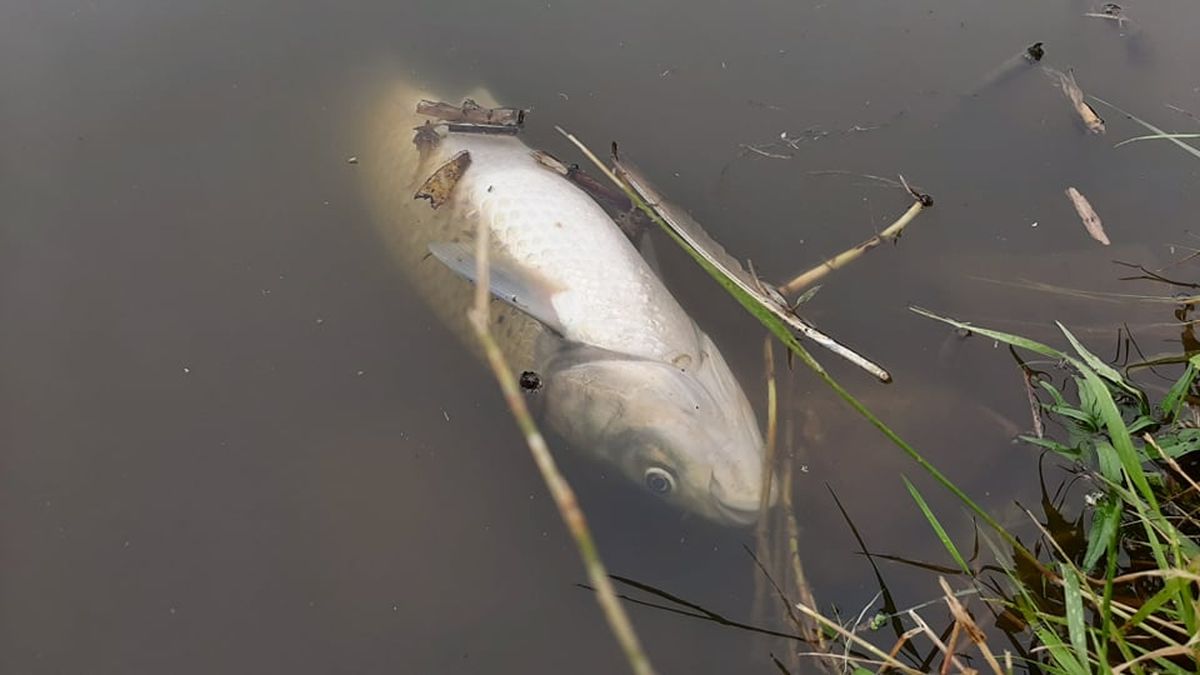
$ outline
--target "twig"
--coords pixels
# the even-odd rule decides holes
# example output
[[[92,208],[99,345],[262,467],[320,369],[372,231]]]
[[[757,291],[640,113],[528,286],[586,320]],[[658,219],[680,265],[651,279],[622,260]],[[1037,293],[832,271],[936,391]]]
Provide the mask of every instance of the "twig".
[[[894,656],[885,653],[873,644],[850,632],[835,622],[825,617],[815,610],[799,602],[795,607],[805,614],[836,633],[844,639],[852,641],[861,648],[874,655],[886,663],[885,668],[894,668],[902,672],[914,675],[921,675],[919,671],[905,665],[897,660]]]
[[[922,628],[914,628],[906,631],[900,635],[889,653],[889,657],[894,659],[901,649],[914,637],[923,633]],[[878,675],[882,675],[887,669],[891,667],[890,664],[883,667],[878,671]]]
[[[765,440],[764,469],[760,502],[760,517],[756,527],[755,538],[756,558],[769,569],[776,569],[775,557],[770,542],[769,526],[771,522],[770,495],[773,484],[777,443],[778,407],[776,377],[772,343],[772,336],[768,333],[764,340],[764,364],[767,381],[767,412],[768,420]],[[751,614],[757,618],[765,617],[767,591],[764,576],[756,574],[754,608]]]
[[[1142,436],[1149,445],[1155,449],[1169,467],[1185,480],[1190,486],[1191,490],[1200,496],[1200,486],[1178,463],[1175,459],[1167,455],[1151,435],[1147,433]]]
[[[1034,384],[1034,379],[1037,375],[1018,354],[1010,344],[1009,351],[1020,367],[1030,409],[1034,434],[1039,439],[1044,437],[1044,427],[1041,412],[1041,405]]]
[[[996,675],[1002,675],[1006,672],[1001,667],[986,642],[986,635],[973,619],[952,590],[945,578],[939,576],[939,583],[944,591],[946,603],[955,619],[967,632],[968,637],[977,647]]]
[[[654,670],[612,585],[573,490],[559,471],[550,450],[532,418],[505,357],[488,329],[489,275],[489,228],[478,229],[475,303],[468,316],[514,418],[526,441],[534,460],[567,528],[574,539],[608,625],[624,652],[631,669],[637,675],[654,675]]]
[[[795,294],[817,282],[833,271],[837,270],[852,262],[882,243],[896,240],[905,228],[925,208],[932,203],[921,199],[916,199],[906,212],[890,226],[878,234],[852,248],[825,261],[819,265],[798,276],[781,287],[780,291],[785,294]]]
[[[775,159],[781,159],[783,160],[792,159],[792,156],[768,152],[751,145],[745,144],[738,145],[743,149],[764,157]]]
[[[1112,671],[1113,675],[1118,675],[1127,669],[1145,661],[1173,656],[1186,655],[1190,655],[1195,661],[1196,657],[1195,637],[1184,645],[1174,645],[1154,650],[1141,655],[1129,661],[1114,667]]]
[[[965,671],[965,667],[957,657],[957,656],[950,652],[945,644],[920,616],[914,611],[909,611],[909,617],[913,621],[931,641],[937,649],[943,653],[948,660],[952,661],[955,666],[961,671]]]

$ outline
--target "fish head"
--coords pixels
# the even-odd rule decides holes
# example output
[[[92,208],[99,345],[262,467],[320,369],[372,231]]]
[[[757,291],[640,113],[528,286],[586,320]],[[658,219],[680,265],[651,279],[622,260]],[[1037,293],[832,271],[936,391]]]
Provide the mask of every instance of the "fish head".
[[[745,526],[757,522],[762,505],[764,467],[763,442],[753,410],[729,368],[707,336],[703,336],[696,364],[667,363],[585,348],[568,350],[553,362],[544,375],[546,412],[550,425],[571,444],[619,468],[624,476],[667,502],[720,523]]]

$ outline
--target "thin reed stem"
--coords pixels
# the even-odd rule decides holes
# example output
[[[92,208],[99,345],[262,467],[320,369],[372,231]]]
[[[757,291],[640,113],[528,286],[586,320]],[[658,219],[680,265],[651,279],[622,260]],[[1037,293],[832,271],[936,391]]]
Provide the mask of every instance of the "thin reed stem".
[[[468,316],[511,412],[526,441],[535,462],[567,528],[575,541],[597,599],[610,629],[620,645],[633,672],[637,675],[651,675],[655,672],[613,587],[574,492],[559,470],[545,441],[532,417],[504,355],[488,329],[489,319],[489,232],[487,227],[481,227],[477,236],[477,281],[474,307],[468,312]]]

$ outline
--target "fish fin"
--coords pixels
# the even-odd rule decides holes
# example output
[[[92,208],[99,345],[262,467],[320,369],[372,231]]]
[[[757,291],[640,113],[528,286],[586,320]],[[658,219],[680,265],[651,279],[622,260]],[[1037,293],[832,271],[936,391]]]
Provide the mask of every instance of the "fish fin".
[[[661,281],[663,278],[662,271],[660,262],[651,232],[644,231],[639,234],[638,240],[634,242],[642,257],[651,269]]]
[[[563,331],[561,322],[553,305],[552,298],[557,291],[550,283],[535,272],[519,268],[510,262],[493,258],[489,262],[490,291],[492,295],[533,318],[561,335]],[[455,242],[434,242],[429,245],[429,251],[434,257],[454,272],[474,283],[476,279],[476,257],[473,245]]]

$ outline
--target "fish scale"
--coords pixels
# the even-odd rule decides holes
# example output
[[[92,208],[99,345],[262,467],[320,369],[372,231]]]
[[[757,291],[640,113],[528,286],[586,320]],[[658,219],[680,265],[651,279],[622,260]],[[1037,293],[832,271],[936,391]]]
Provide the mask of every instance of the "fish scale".
[[[669,362],[683,353],[695,355],[699,341],[684,310],[645,264],[637,250],[591,198],[536,162],[526,147],[514,137],[451,135],[444,140],[437,156],[448,159],[462,150],[470,151],[472,163],[455,189],[453,200],[475,207],[479,221],[488,225],[496,248],[518,263],[542,274],[552,286],[563,289],[554,295],[553,303],[566,329],[565,338],[622,353]]]

